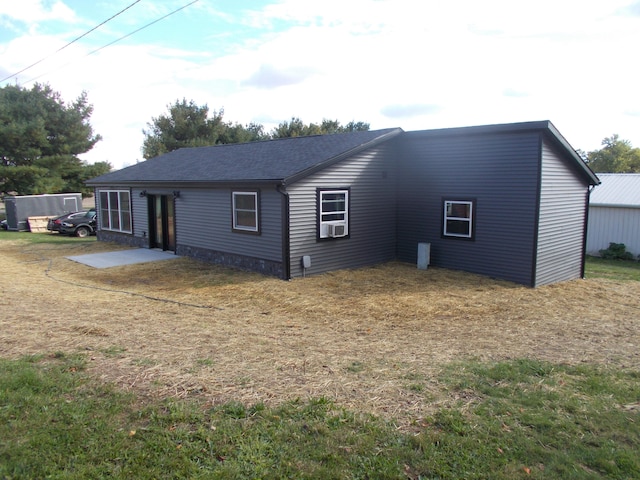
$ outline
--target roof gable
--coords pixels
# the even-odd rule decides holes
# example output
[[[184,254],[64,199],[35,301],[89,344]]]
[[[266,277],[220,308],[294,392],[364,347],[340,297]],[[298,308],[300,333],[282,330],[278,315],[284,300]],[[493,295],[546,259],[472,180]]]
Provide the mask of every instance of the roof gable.
[[[266,141],[179,149],[120,170],[106,174],[88,181],[88,185],[123,184],[131,184],[155,182],[189,183],[266,182],[283,182],[289,179],[298,179],[364,149],[368,148],[393,137],[402,132],[399,128],[380,130],[288,138]]]

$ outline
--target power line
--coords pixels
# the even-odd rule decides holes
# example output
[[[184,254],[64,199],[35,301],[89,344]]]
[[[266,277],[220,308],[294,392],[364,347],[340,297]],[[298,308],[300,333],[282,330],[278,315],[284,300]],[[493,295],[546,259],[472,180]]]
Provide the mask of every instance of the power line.
[[[193,0],[193,1],[141,27],[109,43],[90,52],[81,58],[85,58],[106,48],[147,28],[188,7],[198,2],[200,0]],[[52,71],[56,71],[67,66],[74,62],[69,62],[56,69],[42,74],[29,80],[24,83],[29,83],[51,73]]]
[[[49,55],[42,58],[34,63],[11,75],[7,77],[0,80],[0,83],[12,78],[26,71],[51,57],[97,29],[118,16],[142,0],[137,0],[131,4],[111,17],[101,23],[68,43],[54,52]]]

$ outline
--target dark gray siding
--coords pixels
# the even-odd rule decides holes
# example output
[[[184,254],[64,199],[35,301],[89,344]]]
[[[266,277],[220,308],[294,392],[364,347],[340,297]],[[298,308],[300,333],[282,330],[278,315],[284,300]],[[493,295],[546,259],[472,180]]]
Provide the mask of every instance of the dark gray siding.
[[[268,187],[209,188],[180,188],[180,197],[175,200],[176,247],[177,254],[188,255],[218,263],[256,270],[282,276],[282,213],[283,198],[273,185]],[[133,246],[149,246],[148,199],[140,196],[141,188],[132,188],[131,193],[133,224],[133,234],[123,234],[104,231],[99,233],[98,239],[117,242]],[[260,199],[259,214],[260,234],[239,233],[232,231],[231,191],[258,191]],[[174,188],[148,186],[144,189],[149,195],[172,195]],[[113,186],[96,188],[96,194],[99,190],[130,189],[127,187]],[[99,197],[97,193],[97,207],[100,212]]]
[[[562,159],[557,152],[548,142],[544,140],[542,151],[542,171],[538,251],[535,285],[538,286],[566,280],[580,278],[582,273],[584,237],[588,195],[588,186],[579,179],[566,160]]]
[[[431,242],[431,265],[472,272],[508,280],[528,285],[532,285],[540,161],[540,138],[538,132],[519,132],[476,135],[437,135],[420,132],[410,132],[400,136],[398,143],[403,152],[400,164],[398,183],[398,259],[414,263],[417,259],[417,246],[419,242]],[[476,212],[475,221],[475,238],[471,240],[442,237],[443,199],[455,200],[474,199]]]
[[[396,178],[394,165],[396,157],[386,144],[366,151],[295,183],[287,188],[290,198],[290,256],[292,277],[302,276],[301,259],[305,254],[311,256],[312,265],[306,274],[315,274],[332,270],[373,264],[395,259],[395,226],[396,222],[395,195]],[[317,188],[344,188],[350,187],[349,238],[345,238],[322,241],[317,241]]]
[[[261,187],[250,188],[246,187],[231,188],[189,189],[182,188],[180,197],[176,202],[176,238],[178,246],[209,250],[280,262],[282,261],[282,229],[281,224],[282,196],[274,186],[269,188]],[[232,212],[231,199],[232,191],[256,191],[260,192],[260,206],[259,211],[260,235],[232,232]]]

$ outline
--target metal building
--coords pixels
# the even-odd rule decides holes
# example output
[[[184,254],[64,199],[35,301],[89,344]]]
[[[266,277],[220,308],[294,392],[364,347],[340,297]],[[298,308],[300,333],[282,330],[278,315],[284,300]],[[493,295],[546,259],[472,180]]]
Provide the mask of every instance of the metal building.
[[[590,196],[586,251],[588,255],[598,256],[600,250],[608,248],[610,243],[624,244],[627,250],[637,257],[640,253],[640,174],[621,174],[605,173],[597,175],[601,181],[601,185],[595,187]]]
[[[53,217],[82,210],[82,198],[81,193],[64,193],[62,194],[51,194],[16,196],[6,196],[4,200],[6,212],[8,230],[15,231],[29,231],[28,217],[49,216]]]

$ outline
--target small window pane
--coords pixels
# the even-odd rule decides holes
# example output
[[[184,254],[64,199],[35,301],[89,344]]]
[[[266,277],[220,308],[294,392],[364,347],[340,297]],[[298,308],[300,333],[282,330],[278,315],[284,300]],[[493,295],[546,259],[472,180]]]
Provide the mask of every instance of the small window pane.
[[[448,203],[447,208],[447,216],[451,217],[462,218],[470,218],[470,205],[461,203]]]
[[[339,214],[328,214],[322,215],[322,220],[323,222],[344,220],[345,216],[345,215],[341,213]]]
[[[121,229],[124,231],[131,231],[131,216],[128,210],[123,210],[122,213],[122,224]]]
[[[236,226],[252,227],[256,228],[256,217],[254,212],[242,211],[238,211],[236,218]]]
[[[244,209],[255,210],[255,200],[256,200],[254,195],[236,195],[235,198],[236,209]]]
[[[119,198],[120,205],[120,209],[124,211],[128,211],[130,209],[129,206],[129,192],[118,192],[120,193]]]
[[[112,210],[118,210],[119,208],[119,196],[117,191],[113,191],[109,193],[109,201],[110,203],[109,208]]]
[[[114,230],[120,230],[120,223],[119,214],[118,210],[111,210],[110,213],[110,228]]]
[[[469,236],[470,234],[469,229],[471,224],[467,221],[453,220],[447,220],[446,230],[447,234],[456,234],[460,235]]]

